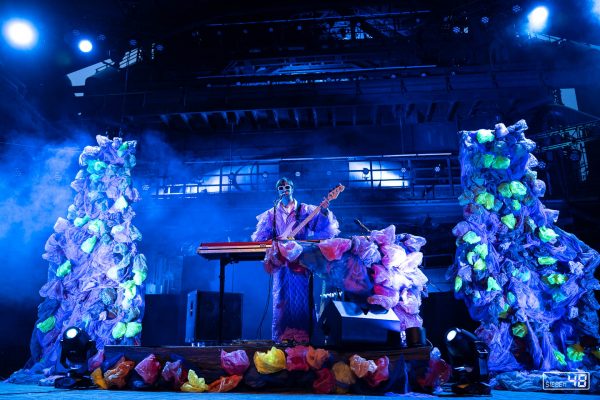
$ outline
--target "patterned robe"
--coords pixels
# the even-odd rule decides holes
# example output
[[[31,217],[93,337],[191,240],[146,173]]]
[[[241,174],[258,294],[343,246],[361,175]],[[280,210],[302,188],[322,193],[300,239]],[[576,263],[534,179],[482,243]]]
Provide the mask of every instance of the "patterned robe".
[[[311,295],[309,291],[309,280],[310,274],[305,268],[296,268],[283,264],[272,269],[273,275],[273,314],[272,339],[277,342],[288,340],[307,342],[311,324],[314,319],[314,310],[311,310]],[[257,216],[258,221],[256,230],[252,235],[252,241],[265,241],[283,234],[289,225],[296,226],[315,210],[316,206],[296,202],[294,209],[288,213],[281,203]],[[315,239],[326,239],[331,238],[339,234],[339,225],[333,213],[330,211],[326,214],[320,211],[294,238],[298,240]]]

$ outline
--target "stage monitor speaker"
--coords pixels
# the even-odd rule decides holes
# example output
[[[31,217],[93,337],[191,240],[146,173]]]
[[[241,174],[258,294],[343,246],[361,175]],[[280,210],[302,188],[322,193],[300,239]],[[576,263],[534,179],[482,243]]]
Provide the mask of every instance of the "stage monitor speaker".
[[[393,311],[372,307],[365,309],[355,303],[332,300],[325,307],[319,319],[311,341],[314,345],[334,347],[370,344],[375,346],[382,345],[396,347],[401,347],[400,330],[400,321]]]
[[[185,294],[147,294],[145,297],[145,306],[144,315],[142,323],[143,328],[141,337],[142,345],[150,347],[155,346],[171,346],[184,345],[185,327],[185,322],[186,298]]]
[[[187,301],[186,328],[185,342],[190,343],[194,343],[218,340],[219,303],[219,292],[214,292],[196,291],[188,292]],[[242,293],[224,293],[224,305],[222,335],[221,339],[225,341],[240,339],[242,335]]]

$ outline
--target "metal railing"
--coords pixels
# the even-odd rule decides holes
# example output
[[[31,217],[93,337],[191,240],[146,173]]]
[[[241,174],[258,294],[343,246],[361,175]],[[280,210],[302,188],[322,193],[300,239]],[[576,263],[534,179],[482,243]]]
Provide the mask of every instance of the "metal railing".
[[[298,188],[302,191],[327,189],[341,183],[351,190],[363,191],[384,190],[400,190],[405,198],[437,198],[441,199],[456,198],[460,193],[460,168],[457,156],[450,153],[436,153],[434,154],[413,154],[341,157],[326,157],[227,161],[223,160],[207,161],[190,161],[185,164],[186,170],[181,170],[175,175],[144,179],[141,185],[142,190],[149,192],[157,199],[180,198],[195,198],[201,196],[232,193],[256,193],[274,191],[275,182],[283,175],[295,181]]]

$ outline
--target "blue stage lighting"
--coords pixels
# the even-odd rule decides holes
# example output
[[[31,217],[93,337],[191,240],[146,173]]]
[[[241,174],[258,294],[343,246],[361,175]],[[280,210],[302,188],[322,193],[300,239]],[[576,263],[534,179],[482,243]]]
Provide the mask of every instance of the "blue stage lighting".
[[[7,21],[3,26],[3,34],[8,43],[13,47],[19,49],[31,49],[36,45],[38,38],[38,33],[32,23],[23,19],[18,19],[14,18]]]
[[[534,32],[538,32],[542,31],[545,27],[548,19],[549,13],[548,9],[543,6],[538,6],[529,13],[528,18],[529,25],[529,29]]]
[[[87,39],[83,39],[79,41],[78,47],[81,52],[85,53],[89,53],[93,49],[93,45],[91,41]]]

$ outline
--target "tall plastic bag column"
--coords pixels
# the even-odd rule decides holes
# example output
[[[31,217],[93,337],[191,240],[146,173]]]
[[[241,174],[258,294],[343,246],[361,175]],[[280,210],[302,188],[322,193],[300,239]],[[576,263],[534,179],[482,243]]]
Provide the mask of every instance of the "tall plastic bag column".
[[[39,292],[44,299],[38,308],[38,318],[31,341],[31,371],[38,372],[46,368],[51,372],[60,356],[60,340],[67,327],[76,326],[85,330],[100,350],[107,344],[140,345],[141,323],[144,310],[144,281],[147,275],[146,257],[138,252],[137,244],[141,239],[141,234],[131,221],[135,215],[131,205],[140,199],[138,191],[132,187],[131,170],[136,164],[135,151],[137,142],[96,136],[98,146],[86,146],[79,158],[80,169],[71,185],[76,193],[72,204],[68,207],[66,218],[59,217],[54,226],[54,232],[46,242],[43,258],[49,262],[48,281]]]
[[[457,250],[454,265],[449,268],[447,275],[454,283],[455,297],[464,300],[473,319],[482,322],[476,333],[490,346],[490,370],[495,371],[506,371],[526,369],[547,370],[553,369],[568,370],[596,365],[600,354],[594,346],[598,339],[598,304],[594,297],[594,290],[600,287],[593,274],[600,261],[598,253],[572,235],[556,227],[559,212],[545,208],[539,198],[544,195],[545,185],[534,170],[538,163],[532,153],[536,144],[525,137],[526,123],[522,120],[507,128],[502,124],[496,125],[494,130],[463,131],[460,150],[461,178],[464,191],[459,199],[464,208],[464,220],[456,225],[453,232],[456,237]]]

